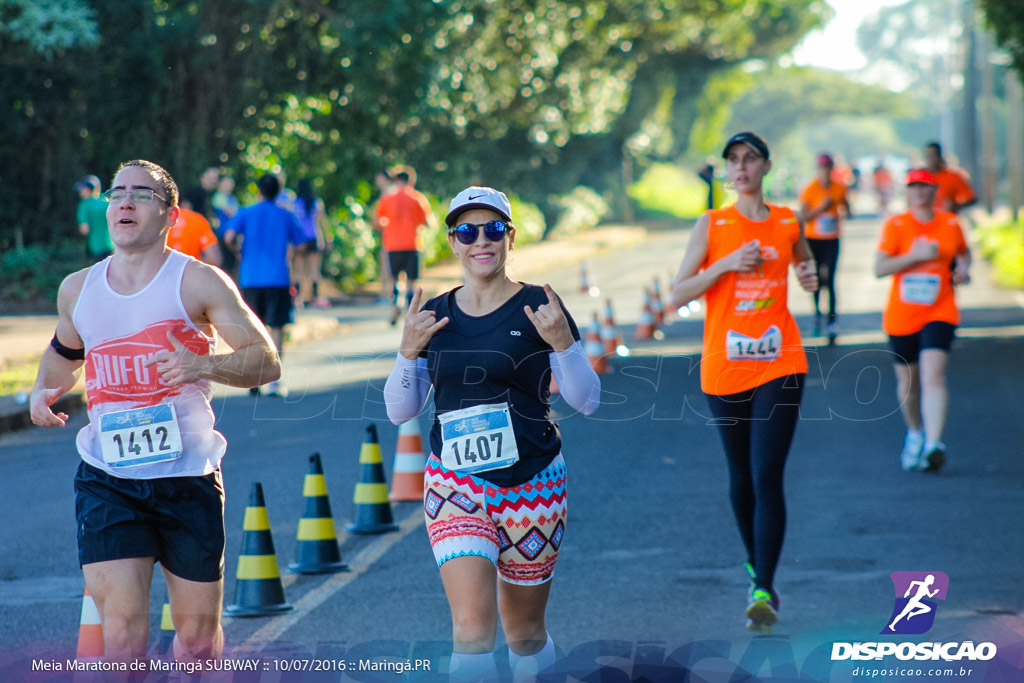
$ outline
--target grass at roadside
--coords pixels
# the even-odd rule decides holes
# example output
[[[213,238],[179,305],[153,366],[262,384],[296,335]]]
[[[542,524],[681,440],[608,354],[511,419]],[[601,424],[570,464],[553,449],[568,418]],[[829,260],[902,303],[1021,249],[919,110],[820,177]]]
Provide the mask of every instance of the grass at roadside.
[[[1012,221],[995,221],[979,224],[974,232],[981,255],[992,263],[995,273],[996,281],[1001,285],[1014,288],[1024,288],[1024,220]]]
[[[40,357],[25,358],[16,360],[0,361],[0,395],[10,395],[30,391],[35,381]]]

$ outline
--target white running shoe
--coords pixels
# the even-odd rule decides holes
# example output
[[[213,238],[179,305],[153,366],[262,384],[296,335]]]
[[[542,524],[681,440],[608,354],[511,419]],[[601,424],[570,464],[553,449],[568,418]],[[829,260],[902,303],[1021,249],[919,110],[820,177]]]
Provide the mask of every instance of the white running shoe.
[[[267,384],[267,392],[270,397],[287,397],[287,391],[282,380],[276,380]]]
[[[901,468],[905,471],[915,471],[921,469],[921,457],[924,447],[924,436],[922,432],[908,430],[906,435],[903,449],[900,455],[900,462]]]

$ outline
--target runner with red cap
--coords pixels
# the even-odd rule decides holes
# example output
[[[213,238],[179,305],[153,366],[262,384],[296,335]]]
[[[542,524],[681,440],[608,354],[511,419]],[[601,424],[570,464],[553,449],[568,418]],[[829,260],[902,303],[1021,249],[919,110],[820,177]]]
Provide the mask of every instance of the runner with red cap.
[[[878,277],[893,276],[892,288],[883,316],[883,329],[889,336],[895,359],[898,397],[907,430],[900,462],[904,470],[938,471],[946,461],[946,448],[942,439],[948,408],[947,370],[948,356],[959,320],[959,312],[955,301],[954,286],[968,283],[971,256],[961,228],[954,213],[934,210],[937,180],[929,170],[911,170],[907,177],[908,212],[889,218],[883,226],[874,270]]]
[[[801,195],[801,216],[805,224],[807,242],[814,256],[820,287],[827,289],[829,296],[828,316],[826,329],[829,345],[833,345],[837,336],[835,274],[838,262],[840,239],[840,211],[844,217],[849,217],[851,213],[845,184],[833,180],[834,160],[829,154],[822,154],[818,157],[815,177],[804,189]],[[814,337],[821,334],[821,311],[819,305],[819,288],[812,293],[815,313]]]
[[[747,555],[746,568],[751,580],[746,611],[748,629],[766,631],[778,620],[779,597],[773,582],[785,534],[786,508],[783,487],[784,469],[797,422],[807,364],[799,330],[787,306],[789,269],[792,264],[801,285],[808,292],[818,287],[812,254],[805,240],[800,219],[791,209],[764,203],[763,178],[771,168],[767,143],[752,132],[735,134],[724,147],[727,174],[739,197],[735,205],[705,213],[696,223],[670,294],[675,309],[705,294],[707,307],[701,363],[701,383],[722,440],[729,470],[730,499]]]

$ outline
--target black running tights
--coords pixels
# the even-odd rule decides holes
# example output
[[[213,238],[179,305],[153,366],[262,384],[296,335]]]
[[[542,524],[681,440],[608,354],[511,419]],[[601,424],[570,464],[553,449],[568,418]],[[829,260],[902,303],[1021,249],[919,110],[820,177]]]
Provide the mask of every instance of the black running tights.
[[[816,314],[820,315],[819,298],[821,291],[827,290],[829,297],[828,322],[836,322],[836,302],[835,275],[838,262],[839,250],[839,239],[807,239],[808,243],[815,259],[819,281],[819,289],[814,291],[812,295]]]
[[[784,468],[797,422],[805,375],[797,374],[772,380],[749,391],[724,396],[708,395],[709,404],[723,442],[729,470],[731,504],[748,557],[756,572],[758,587],[771,589],[785,534],[786,516],[783,482]]]

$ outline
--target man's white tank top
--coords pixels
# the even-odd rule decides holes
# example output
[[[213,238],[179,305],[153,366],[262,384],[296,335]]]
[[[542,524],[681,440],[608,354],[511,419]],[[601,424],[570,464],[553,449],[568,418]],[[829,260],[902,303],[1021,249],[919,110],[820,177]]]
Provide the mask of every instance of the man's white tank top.
[[[173,350],[166,335],[169,331],[188,349],[200,355],[213,354],[216,347],[216,338],[205,335],[193,324],[180,297],[184,272],[193,257],[171,250],[156,276],[139,292],[128,296],[119,294],[110,287],[107,276],[112,256],[90,268],[72,315],[74,325],[84,343],[86,388],[90,423],[78,431],[77,449],[85,462],[118,477],[140,479],[206,475],[217,469],[226,449],[226,440],[214,427],[215,419],[210,401],[212,393],[207,379],[175,387],[165,385],[155,366],[145,367],[144,362],[161,349]],[[180,456],[175,459],[123,467],[112,467],[104,461],[100,437],[102,415],[113,412],[160,405],[173,405],[181,440]]]

